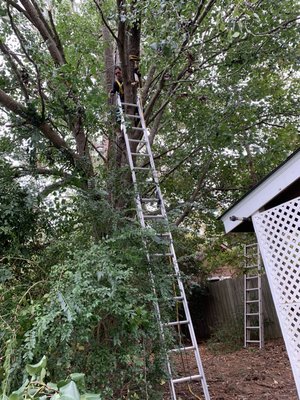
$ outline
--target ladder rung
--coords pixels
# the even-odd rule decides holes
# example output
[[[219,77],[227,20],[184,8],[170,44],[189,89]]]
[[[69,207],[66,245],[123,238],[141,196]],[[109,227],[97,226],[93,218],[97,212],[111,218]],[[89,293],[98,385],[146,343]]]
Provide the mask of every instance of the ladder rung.
[[[172,273],[174,274],[168,274],[167,277],[170,278],[174,278],[178,280],[176,281],[182,280],[182,278],[180,274]]]
[[[138,107],[137,104],[122,102],[120,103],[123,105]]]
[[[162,324],[165,326],[171,326],[182,325],[189,324],[189,321],[187,320],[183,320],[179,321],[175,321]]]
[[[156,198],[141,198],[141,202],[143,203],[144,201],[144,203],[149,202],[156,202],[160,200]]]
[[[146,141],[137,139],[128,139],[130,143],[131,142],[140,143],[144,144],[148,143]]]
[[[246,326],[246,329],[258,329],[261,327],[257,326]]]
[[[173,384],[187,382],[198,380],[201,380],[202,376],[200,375],[192,375],[192,376],[180,378],[174,379],[172,379]]]
[[[246,343],[260,343],[260,340],[249,340],[251,339],[247,340],[246,339]]]
[[[145,170],[149,171],[152,169],[145,167],[133,167],[134,170]]]
[[[259,276],[257,275],[255,276],[246,276],[246,280],[257,279],[258,279]]]
[[[176,301],[183,301],[184,299],[184,297],[182,296],[177,296],[173,297],[173,300]]]
[[[153,254],[152,255],[152,256],[159,257],[163,257],[172,256],[172,253],[155,253]]]
[[[260,289],[258,288],[246,288],[246,292],[247,291],[251,292],[249,291],[255,291],[256,289],[256,291]]]
[[[249,316],[256,316],[261,314],[258,312],[254,313],[247,313],[244,315]]]
[[[130,118],[135,118],[140,119],[141,117],[139,115],[135,114],[134,115],[130,114],[126,114],[124,115]],[[134,127],[130,127],[133,129],[134,129]]]
[[[156,215],[144,215],[144,219],[162,219],[166,218],[166,217],[160,214]]]
[[[188,347],[175,348],[168,351],[168,352],[172,353],[171,352],[177,353],[175,352],[188,351],[195,350],[195,346],[186,346]]]
[[[258,303],[261,301],[257,300],[246,300],[246,303]]]
[[[136,127],[131,127],[132,130],[142,131],[146,131],[146,128]]]
[[[151,156],[147,153],[131,153],[131,155],[141,156],[145,156],[149,157]]]

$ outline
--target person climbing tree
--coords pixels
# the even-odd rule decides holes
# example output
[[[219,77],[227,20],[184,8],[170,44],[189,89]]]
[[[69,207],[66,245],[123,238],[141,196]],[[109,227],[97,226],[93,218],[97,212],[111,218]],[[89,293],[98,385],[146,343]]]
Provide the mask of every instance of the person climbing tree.
[[[122,71],[121,67],[117,66],[115,68],[115,81],[114,81],[112,90],[110,92],[111,96],[112,96],[117,93],[119,93],[121,101],[124,102],[124,91],[122,75]]]

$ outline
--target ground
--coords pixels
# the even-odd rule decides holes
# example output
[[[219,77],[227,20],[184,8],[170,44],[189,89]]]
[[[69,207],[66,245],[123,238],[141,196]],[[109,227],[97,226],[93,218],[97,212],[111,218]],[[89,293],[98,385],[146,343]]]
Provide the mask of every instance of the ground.
[[[211,400],[298,400],[290,365],[283,340],[278,339],[266,342],[264,349],[260,350],[256,348],[242,349],[231,353],[223,354],[215,354],[208,349],[207,344],[200,345],[200,351],[204,369],[209,389]],[[194,383],[190,388],[182,388],[177,400],[196,399],[203,399],[200,395]],[[191,391],[194,391],[199,397],[192,396]]]

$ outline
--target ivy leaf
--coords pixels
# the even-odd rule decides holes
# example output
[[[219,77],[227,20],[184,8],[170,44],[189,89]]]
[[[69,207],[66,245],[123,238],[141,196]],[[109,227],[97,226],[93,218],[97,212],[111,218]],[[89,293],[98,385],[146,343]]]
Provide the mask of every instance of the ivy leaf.
[[[12,393],[9,397],[9,400],[22,400],[23,398],[23,394],[29,382],[28,378],[21,387],[17,390],[13,392]]]
[[[85,386],[85,374],[83,373],[73,373],[69,375],[73,382],[74,381],[80,390],[83,390]]]
[[[47,385],[50,389],[57,391],[58,389],[58,388],[57,384],[56,384],[52,382],[48,382]]]
[[[42,370],[46,368],[47,363],[47,359],[46,356],[43,356],[41,360],[36,364],[27,364],[26,366],[26,370],[29,375],[32,376],[32,377],[37,375],[42,372]]]
[[[60,388],[59,392],[61,395],[61,399],[64,400],[80,400],[80,395],[77,387],[75,382],[71,381],[66,385]]]

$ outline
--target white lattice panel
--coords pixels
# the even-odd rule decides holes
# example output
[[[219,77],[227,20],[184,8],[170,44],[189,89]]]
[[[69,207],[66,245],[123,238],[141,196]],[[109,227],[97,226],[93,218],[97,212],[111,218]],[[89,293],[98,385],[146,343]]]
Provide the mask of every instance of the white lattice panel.
[[[300,397],[300,197],[282,204],[264,212],[256,214],[253,218],[253,222],[264,263],[274,302],[293,372],[299,397]]]

